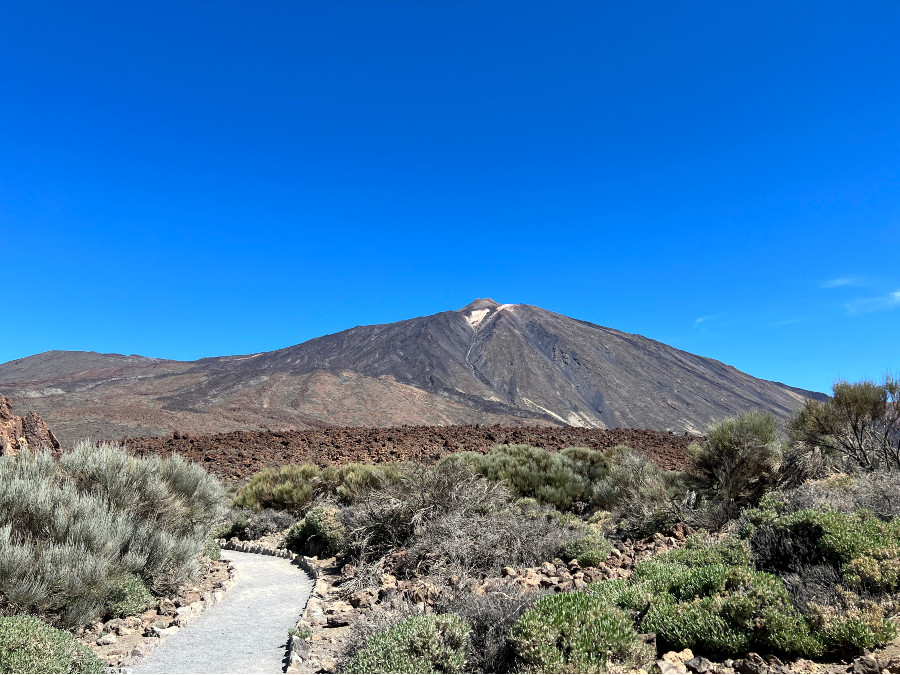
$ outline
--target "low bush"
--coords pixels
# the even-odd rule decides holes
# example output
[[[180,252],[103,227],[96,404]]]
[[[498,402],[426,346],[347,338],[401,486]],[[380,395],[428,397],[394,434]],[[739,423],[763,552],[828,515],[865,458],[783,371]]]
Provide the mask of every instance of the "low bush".
[[[269,508],[264,509],[258,513],[246,508],[232,508],[222,523],[217,527],[215,532],[216,536],[228,539],[234,537],[246,541],[257,540],[269,534],[282,532],[294,524],[297,518],[290,513]]]
[[[347,529],[341,521],[341,509],[333,505],[323,504],[311,508],[307,513],[304,519],[292,526],[288,531],[285,537],[286,545],[296,550],[304,550],[313,555],[323,554],[327,556],[334,555],[344,550],[347,542]]]
[[[445,576],[497,573],[503,565],[531,565],[555,558],[565,542],[578,534],[542,511],[532,517],[511,502],[506,485],[482,478],[466,462],[446,460],[433,467],[420,466],[411,469],[398,485],[390,489],[374,491],[344,511],[343,519],[348,532],[348,550],[361,566],[401,549],[405,553],[394,561],[393,573],[400,576],[427,573]]]
[[[33,616],[9,616],[0,618],[0,672],[7,673],[106,673],[106,666],[87,647],[79,642],[69,633],[55,628]]]
[[[532,498],[558,509],[567,510],[579,505],[583,506],[594,502],[594,483],[608,476],[611,465],[610,453],[581,448],[568,448],[558,452],[526,445],[498,445],[485,454],[469,452],[453,456],[470,464],[478,473],[492,480],[505,482],[509,487],[513,496],[519,498]]]
[[[866,510],[843,513],[829,509],[806,509],[775,518],[768,529],[760,528],[752,533],[750,541],[759,564],[763,568],[784,572],[797,571],[791,568],[797,558],[785,557],[785,546],[790,546],[790,553],[804,555],[800,560],[806,563],[824,561],[839,569],[846,583],[858,588],[875,592],[888,592],[900,589],[900,517],[887,522],[882,521]]]
[[[106,615],[112,617],[125,617],[140,614],[149,608],[155,602],[155,598],[146,585],[137,574],[121,574],[112,580],[106,606]]]
[[[648,667],[656,654],[634,629],[631,617],[620,610],[602,603],[589,592],[576,591],[541,597],[535,602],[534,607],[522,615],[510,631],[510,638],[519,672],[556,673],[593,673],[612,672]]]
[[[386,463],[374,465],[366,464],[320,467],[310,464],[291,464],[275,469],[266,469],[253,475],[234,501],[235,506],[257,511],[267,508],[290,511],[301,516],[316,498],[331,498],[346,506],[368,491],[384,488],[400,480],[404,473],[404,467],[398,464]]]
[[[514,672],[515,662],[508,638],[510,630],[520,616],[532,606],[535,600],[545,594],[547,590],[524,591],[517,585],[510,583],[486,590],[484,594],[452,592],[439,594],[433,610],[437,613],[451,613],[459,616],[471,626],[469,637],[469,652],[466,663],[466,671],[474,673],[505,673]]]
[[[464,670],[467,652],[467,638],[471,627],[458,616],[451,614],[414,616],[407,618],[386,631],[372,636],[348,664],[345,671],[351,673],[458,673]]]
[[[885,645],[897,636],[897,627],[894,622],[886,618],[884,609],[874,602],[861,600],[852,593],[843,593],[837,606],[828,607],[817,605],[810,605],[810,615],[812,624],[822,633],[826,642],[835,650],[848,650],[871,649]]]
[[[712,515],[717,514],[719,524],[737,516],[742,509],[756,504],[762,496],[775,482],[783,450],[778,434],[778,424],[770,413],[751,411],[712,426],[707,430],[707,439],[702,445],[692,444],[690,449],[693,456],[692,477],[707,501],[707,511]]]
[[[202,552],[204,556],[210,560],[217,561],[221,559],[221,548],[212,536],[211,536],[206,539]]]
[[[38,614],[64,626],[82,625],[103,615],[115,578],[134,573],[154,591],[163,592],[182,584],[196,572],[198,558],[210,529],[220,513],[223,492],[220,484],[201,469],[176,457],[140,459],[129,455],[115,445],[80,443],[71,453],[64,453],[58,462],[47,452],[25,452],[0,458],[0,605],[5,613]]]
[[[752,569],[749,565],[751,552],[747,542],[731,537],[716,541],[695,534],[683,549],[656,556],[637,565],[630,580],[613,580],[591,584],[587,590],[600,604],[630,612],[642,631],[656,633],[661,649],[691,649],[714,655],[737,656],[752,650],[794,656],[815,657],[827,652],[866,648],[885,643],[896,633],[894,626],[875,603],[858,601],[848,593],[840,606],[823,606],[808,602],[800,612],[783,580],[776,575]]]
[[[612,550],[613,546],[600,532],[590,532],[580,537],[567,542],[560,553],[560,557],[565,560],[576,559],[581,567],[597,566],[606,559]]]
[[[785,489],[772,496],[777,502],[779,515],[807,509],[829,509],[841,512],[851,512],[863,509],[869,510],[881,520],[888,520],[900,516],[900,471],[880,471],[855,475],[836,474],[817,480],[809,481],[793,489]]]
[[[824,646],[820,637],[813,632],[805,619],[793,606],[781,580],[773,575],[738,566],[709,565],[705,567],[676,570],[663,582],[671,591],[655,594],[641,625],[645,631],[656,632],[661,644],[679,649],[690,648],[721,655],[737,655],[750,650],[794,655],[815,656],[822,653]],[[646,569],[636,574],[638,582],[646,575],[652,584],[659,583],[659,569]]]

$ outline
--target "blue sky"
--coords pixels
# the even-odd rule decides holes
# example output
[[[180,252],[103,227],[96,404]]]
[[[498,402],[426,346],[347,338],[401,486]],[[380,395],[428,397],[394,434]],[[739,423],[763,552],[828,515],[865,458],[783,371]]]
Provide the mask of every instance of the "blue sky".
[[[825,391],[836,378],[861,379],[900,371],[900,56],[896,41],[900,2],[635,2],[423,1],[55,3],[37,1],[0,4],[0,248],[5,268],[6,326],[0,341],[0,362],[51,349],[94,350],[183,359],[274,349],[356,325],[391,321],[460,307],[477,297],[529,304],[656,339],[733,365],[756,376]]]

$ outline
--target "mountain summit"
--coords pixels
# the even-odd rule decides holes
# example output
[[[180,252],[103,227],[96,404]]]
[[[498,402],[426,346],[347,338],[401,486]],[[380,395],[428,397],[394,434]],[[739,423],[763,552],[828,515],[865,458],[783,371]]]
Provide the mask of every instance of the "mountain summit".
[[[0,365],[0,391],[39,413],[66,444],[79,437],[106,438],[168,434],[175,429],[194,434],[244,429],[275,429],[344,426],[434,425],[476,423],[568,425],[600,428],[629,427],[699,433],[710,423],[752,408],[762,408],[783,419],[814,393],[755,378],[715,360],[694,355],[646,338],[592,324],[528,305],[499,303],[486,297],[459,309],[388,324],[358,327],[271,352],[184,362],[87,352],[49,352]]]

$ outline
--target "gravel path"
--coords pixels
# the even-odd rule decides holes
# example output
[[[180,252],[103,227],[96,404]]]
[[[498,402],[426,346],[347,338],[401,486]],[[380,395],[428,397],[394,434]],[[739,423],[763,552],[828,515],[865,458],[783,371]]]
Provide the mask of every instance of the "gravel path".
[[[280,673],[284,671],[288,630],[294,627],[304,608],[313,584],[307,574],[287,560],[281,558],[223,550],[222,557],[234,561],[237,573],[236,582],[219,604],[203,612],[200,617],[153,650],[141,664],[132,668],[132,673]]]

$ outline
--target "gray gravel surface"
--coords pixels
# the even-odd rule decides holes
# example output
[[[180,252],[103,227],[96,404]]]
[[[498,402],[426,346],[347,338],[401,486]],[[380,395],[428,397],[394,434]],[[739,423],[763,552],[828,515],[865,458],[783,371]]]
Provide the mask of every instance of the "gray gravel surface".
[[[219,604],[203,612],[201,616],[155,649],[141,664],[132,668],[133,673],[279,673],[284,671],[288,631],[295,626],[307,602],[313,583],[307,574],[290,561],[280,558],[222,550],[222,557],[234,561],[236,568],[236,582]]]

